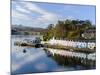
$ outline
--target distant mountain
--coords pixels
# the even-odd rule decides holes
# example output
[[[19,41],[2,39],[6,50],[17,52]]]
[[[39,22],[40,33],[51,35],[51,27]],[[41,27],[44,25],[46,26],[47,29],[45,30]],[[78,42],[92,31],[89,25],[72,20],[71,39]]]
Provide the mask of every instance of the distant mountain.
[[[44,30],[46,30],[42,28],[30,27],[18,25],[13,25],[12,24],[11,29],[15,29],[25,31],[34,31],[39,32]]]
[[[43,32],[47,29],[33,27],[29,27],[20,25],[12,25],[11,28],[11,32],[12,36],[14,34],[37,34],[38,32],[38,34]]]

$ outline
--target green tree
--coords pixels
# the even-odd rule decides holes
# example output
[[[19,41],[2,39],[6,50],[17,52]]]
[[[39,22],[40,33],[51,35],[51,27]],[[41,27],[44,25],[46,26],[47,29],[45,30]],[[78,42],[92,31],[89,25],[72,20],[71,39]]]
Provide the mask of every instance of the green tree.
[[[30,33],[26,31],[27,32],[24,32],[25,35],[29,35]]]
[[[47,40],[52,39],[50,38],[55,37],[57,39],[80,39],[80,36],[81,32],[85,31],[84,30],[89,28],[93,26],[92,25],[90,21],[88,20],[85,21],[81,20],[72,20],[66,19],[65,21],[61,21],[59,20],[55,25],[51,24],[47,27],[46,32],[44,34],[44,39]]]

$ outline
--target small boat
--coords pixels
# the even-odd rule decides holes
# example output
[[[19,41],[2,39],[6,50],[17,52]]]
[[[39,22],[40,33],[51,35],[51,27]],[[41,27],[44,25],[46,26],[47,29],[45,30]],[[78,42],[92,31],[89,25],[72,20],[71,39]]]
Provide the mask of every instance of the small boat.
[[[41,39],[38,37],[34,38],[36,39],[25,39],[20,41],[16,41],[14,44],[14,45],[27,46],[35,46],[37,48],[43,47],[43,44],[41,44]]]
[[[43,47],[43,45],[41,44],[35,44],[35,47],[38,48]]]

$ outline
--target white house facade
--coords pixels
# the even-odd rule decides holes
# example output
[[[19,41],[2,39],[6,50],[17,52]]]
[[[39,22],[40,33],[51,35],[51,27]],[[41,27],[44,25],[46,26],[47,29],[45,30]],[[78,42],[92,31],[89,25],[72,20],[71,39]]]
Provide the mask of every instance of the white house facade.
[[[85,48],[94,49],[96,47],[96,43],[95,42],[91,42],[79,41],[67,40],[62,40],[50,39],[52,40],[48,41],[49,44],[54,45],[59,45],[71,47],[78,48]]]

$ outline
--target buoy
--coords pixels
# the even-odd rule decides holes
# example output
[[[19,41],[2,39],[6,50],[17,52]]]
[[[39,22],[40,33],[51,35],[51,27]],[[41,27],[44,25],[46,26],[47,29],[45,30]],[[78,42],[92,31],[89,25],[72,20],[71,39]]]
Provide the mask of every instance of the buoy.
[[[23,53],[26,53],[26,49],[25,50],[24,48]]]

